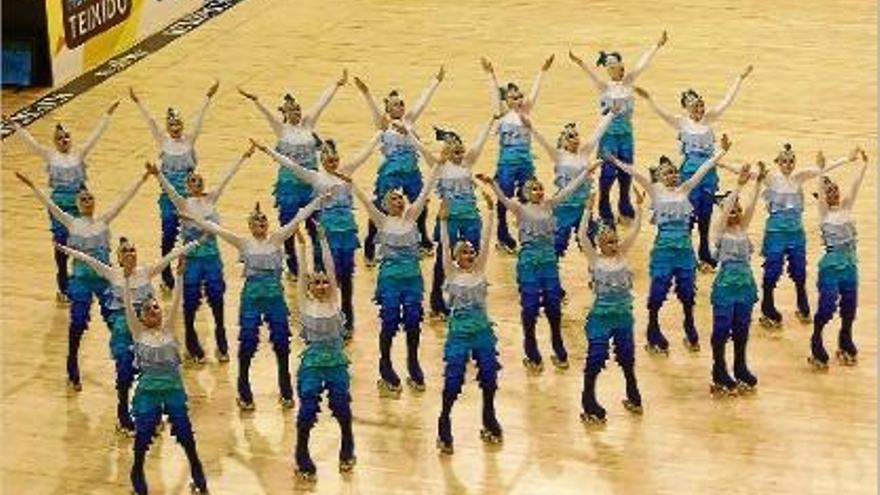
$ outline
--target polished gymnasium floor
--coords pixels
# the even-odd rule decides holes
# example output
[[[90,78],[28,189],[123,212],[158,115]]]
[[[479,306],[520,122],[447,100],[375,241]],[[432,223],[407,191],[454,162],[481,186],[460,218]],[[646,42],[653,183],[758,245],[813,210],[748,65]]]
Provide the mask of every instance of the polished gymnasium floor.
[[[500,80],[515,79],[527,87],[545,56],[557,54],[532,119],[548,136],[572,119],[587,129],[597,118],[595,89],[565,55],[570,47],[591,62],[599,49],[620,49],[630,64],[666,28],[671,39],[640,81],[667,109],[676,110],[679,92],[691,86],[703,92],[711,106],[746,64],[756,65],[739,98],[717,127],[734,138],[730,161],[772,159],[782,142],[791,141],[806,164],[819,148],[836,157],[857,144],[866,147],[873,162],[857,205],[862,281],[856,335],[861,351],[859,366],[816,375],[806,364],[809,328],[794,322],[793,286],[784,281],[777,295],[789,324],[774,336],[754,326],[750,361],[761,382],[757,395],[731,400],[712,400],[708,393],[710,353],[689,354],[681,347],[678,310],[670,304],[662,316],[673,347],[669,359],[636,354],[646,413],[634,418],[621,408],[622,377],[612,361],[600,379],[599,394],[610,414],[607,427],[587,429],[578,420],[584,351],[583,319],[590,300],[583,259],[573,250],[562,265],[571,301],[566,310],[565,333],[575,367],[528,378],[523,367],[513,258],[497,255],[492,259],[490,311],[498,325],[503,370],[498,408],[506,437],[502,449],[488,450],[479,439],[479,391],[470,380],[454,412],[455,456],[439,458],[433,446],[442,380],[443,325],[425,325],[422,352],[429,388],[423,396],[405,392],[399,401],[379,399],[375,390],[377,316],[371,300],[376,274],[360,266],[356,279],[357,332],[351,352],[358,465],[351,479],[336,473],[337,426],[326,411],[311,438],[320,478],[315,488],[300,486],[291,475],[295,413],[283,413],[275,402],[273,357],[264,344],[252,371],[258,411],[242,417],[234,404],[235,363],[184,370],[193,418],[212,493],[243,495],[311,490],[315,493],[501,493],[532,494],[873,493],[876,488],[877,395],[876,4],[865,0],[793,2],[659,0],[638,7],[628,2],[387,2],[248,0],[31,126],[33,134],[48,142],[55,121],[67,122],[76,139],[83,140],[105,107],[133,86],[158,116],[171,103],[189,115],[214,77],[222,82],[198,144],[200,167],[210,183],[244,149],[247,137],[273,141],[272,131],[250,103],[234,92],[238,84],[257,93],[272,109],[284,91],[293,92],[307,107],[344,67],[365,79],[378,96],[394,86],[412,103],[442,63],[449,74],[419,124],[425,135],[432,124],[454,126],[469,142],[492,109],[478,59],[483,54],[495,61]],[[85,390],[71,396],[64,387],[67,311],[54,302],[52,258],[45,214],[12,173],[19,169],[42,181],[42,165],[15,137],[2,143],[2,330],[3,492],[11,494],[90,494],[127,493],[131,443],[114,435],[113,369],[107,350],[108,332],[97,316],[81,351]],[[134,105],[125,99],[89,161],[99,210],[141,173],[144,161],[157,156],[153,142]],[[352,85],[342,89],[321,120],[320,133],[338,139],[343,156],[357,150],[373,132],[364,104]],[[244,233],[246,213],[257,198],[268,205],[275,167],[257,155],[234,181],[220,205],[227,225]],[[156,259],[158,248],[157,185],[149,183],[113,226],[113,234],[133,237],[145,260]],[[189,476],[183,453],[167,435],[151,451],[146,465],[153,493],[184,494]],[[677,152],[674,133],[641,102],[636,115],[637,161],[643,165]],[[637,343],[644,341],[647,254],[652,232],[646,228],[635,250]],[[232,252],[226,249],[229,332],[234,340],[240,278]],[[699,277],[698,323],[706,342],[711,326],[710,276]],[[812,198],[807,212],[812,293],[819,246]],[[359,186],[369,189],[379,160],[376,156],[356,175]],[[493,171],[496,143],[490,143],[477,170]],[[539,175],[549,179],[553,167],[537,148]],[[5,94],[7,114],[31,96]],[[764,210],[758,210],[752,240],[759,242]],[[838,322],[829,324],[826,341],[833,350]],[[539,326],[542,349],[550,351],[546,326]],[[206,337],[210,323],[203,310],[198,323]],[[403,364],[403,340],[395,348],[398,364]],[[422,265],[429,282],[431,260]],[[847,181],[846,168],[835,175]]]

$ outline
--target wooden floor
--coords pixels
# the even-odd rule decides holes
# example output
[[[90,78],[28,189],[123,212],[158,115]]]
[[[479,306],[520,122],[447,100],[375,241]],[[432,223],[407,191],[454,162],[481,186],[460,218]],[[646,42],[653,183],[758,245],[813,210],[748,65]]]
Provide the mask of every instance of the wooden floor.
[[[734,160],[772,159],[782,142],[791,141],[805,164],[820,147],[833,157],[861,144],[876,161],[876,4],[865,0],[806,2],[713,1],[699,7],[681,0],[659,0],[637,9],[628,2],[488,2],[463,8],[452,2],[301,2],[249,0],[32,125],[32,133],[48,141],[55,121],[67,122],[77,140],[83,140],[105,107],[133,86],[157,115],[173,103],[189,115],[214,77],[222,82],[198,145],[200,167],[211,183],[244,146],[247,136],[272,141],[271,130],[249,102],[236,95],[237,84],[257,93],[271,108],[289,90],[308,106],[344,67],[366,79],[378,96],[395,86],[411,103],[443,62],[449,74],[419,125],[455,126],[468,142],[491,111],[479,56],[492,57],[502,81],[514,79],[527,87],[545,56],[558,54],[533,117],[549,136],[568,120],[590,128],[597,117],[595,89],[565,57],[569,46],[591,61],[598,49],[620,49],[630,64],[666,28],[671,40],[640,82],[673,111],[680,91],[694,86],[713,104],[747,63],[756,65],[739,98],[717,127],[734,138]],[[590,300],[583,259],[573,252],[562,264],[571,302],[566,308],[565,333],[575,367],[528,378],[522,366],[513,258],[493,257],[490,310],[498,325],[503,369],[498,408],[506,439],[500,451],[486,450],[479,439],[479,391],[470,381],[453,414],[456,455],[440,459],[433,448],[442,377],[442,326],[426,324],[422,352],[429,390],[420,396],[406,392],[399,401],[379,400],[375,389],[377,313],[370,299],[376,275],[360,266],[356,279],[357,335],[351,349],[358,466],[354,477],[345,480],[336,473],[337,427],[325,412],[312,438],[320,478],[314,493],[648,493],[873,493],[876,487],[877,293],[876,165],[872,165],[858,204],[861,271],[860,307],[856,335],[862,354],[859,366],[816,375],[806,366],[809,328],[792,322],[775,338],[756,328],[751,343],[751,363],[762,384],[756,396],[719,402],[708,397],[710,352],[690,356],[680,345],[678,309],[669,305],[662,318],[673,346],[669,359],[653,358],[638,349],[637,362],[647,412],[635,419],[618,404],[623,395],[622,375],[612,361],[600,380],[599,394],[610,414],[606,428],[586,431],[578,419],[584,349],[583,317]],[[64,388],[67,312],[53,302],[53,267],[45,214],[11,173],[21,169],[42,180],[42,165],[14,138],[2,143],[2,338],[3,488],[10,494],[98,494],[127,492],[131,444],[114,436],[113,368],[107,350],[108,332],[97,316],[82,349],[84,391],[71,397]],[[264,344],[252,370],[258,411],[242,418],[234,405],[235,363],[185,371],[193,419],[212,494],[279,494],[301,489],[291,476],[295,413],[283,413],[275,403],[273,356]],[[125,100],[89,161],[100,209],[140,174],[145,159],[156,157],[154,144],[133,104]],[[352,86],[342,89],[320,123],[321,136],[337,138],[344,156],[359,148],[373,132],[365,106]],[[220,205],[227,226],[245,232],[245,215],[256,198],[268,205],[275,167],[257,156],[235,180]],[[112,229],[134,239],[146,260],[158,256],[157,186],[149,183]],[[189,473],[181,450],[166,436],[147,457],[152,493],[184,494]],[[675,134],[641,103],[636,118],[638,163],[654,163],[659,153],[677,155]],[[647,253],[652,234],[647,229],[635,254],[638,344],[644,341]],[[228,320],[233,340],[241,279],[231,252],[227,250]],[[697,321],[706,340],[710,330],[709,277],[701,276]],[[807,212],[812,297],[819,244],[813,207]],[[793,322],[793,288],[786,280],[777,293],[782,311]],[[379,160],[375,158],[356,177],[362,188],[369,188]],[[497,146],[492,143],[480,161],[479,171],[492,171]],[[540,176],[550,178],[552,165],[537,149]],[[828,347],[835,348],[836,320],[828,326]],[[544,323],[539,327],[542,349],[550,351]],[[399,338],[394,352],[402,365],[403,343]],[[198,324],[206,331],[210,322],[203,311]],[[759,243],[762,218],[752,227]]]

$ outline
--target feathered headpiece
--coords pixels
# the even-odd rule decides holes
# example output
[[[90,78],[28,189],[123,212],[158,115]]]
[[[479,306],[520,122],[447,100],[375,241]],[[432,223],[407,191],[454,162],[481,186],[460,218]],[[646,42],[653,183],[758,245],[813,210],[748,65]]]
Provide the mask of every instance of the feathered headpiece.
[[[790,143],[785,143],[780,151],[774,159],[774,163],[779,163],[791,161],[792,162],[795,160],[796,156]]]
[[[682,92],[680,101],[682,108],[687,108],[703,100],[702,96],[693,89],[689,89],[683,92]]]
[[[576,124],[577,123],[571,122],[566,124],[563,128],[557,141],[557,148],[563,148],[564,140],[573,138],[579,135]]]
[[[434,128],[435,132],[435,140],[443,142],[450,144],[462,144],[462,141],[459,135],[453,131],[445,130],[435,126]]]
[[[168,107],[166,113],[166,124],[170,125],[173,124],[182,124],[182,119],[179,113],[176,109],[172,107]]]
[[[596,66],[605,66],[622,63],[623,60],[621,54],[618,52],[610,52],[600,51],[598,58],[596,62]]]
[[[400,104],[404,103],[398,91],[395,89],[390,91],[384,99],[384,103],[386,111],[390,111],[389,110],[392,105]]]
[[[267,222],[268,219],[264,212],[262,212],[259,202],[256,202],[253,210],[249,215],[249,222]]]
[[[301,108],[294,96],[287,92],[282,98],[282,102],[278,109],[280,112],[285,113],[291,112],[297,110]]]
[[[517,84],[510,82],[505,86],[497,88],[499,89],[499,95],[502,100],[506,100],[508,96],[522,95],[521,91]]]
[[[55,139],[59,139],[64,138],[69,136],[69,134],[65,127],[60,123],[57,123],[55,127],[54,134]]]

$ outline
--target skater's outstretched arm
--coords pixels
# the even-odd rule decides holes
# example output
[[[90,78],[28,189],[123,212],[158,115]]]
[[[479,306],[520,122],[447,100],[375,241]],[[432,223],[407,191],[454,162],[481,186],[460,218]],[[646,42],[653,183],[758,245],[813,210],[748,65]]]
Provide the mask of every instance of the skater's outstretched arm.
[[[43,191],[37,188],[29,178],[20,172],[16,172],[15,174],[17,178],[31,189],[33,193],[41,203],[43,203],[53,218],[54,218],[68,229],[70,229],[75,219],[76,218],[64,211],[53,202]]]
[[[337,80],[323,92],[321,96],[314,106],[306,112],[303,118],[303,125],[309,127],[315,127],[321,115],[332,100],[339,88],[347,83],[348,77],[348,73],[347,69],[344,69],[339,79]]]
[[[135,93],[133,88],[129,88],[129,93],[131,100],[135,103],[147,124],[152,136],[157,144],[161,146],[165,137],[165,135],[160,129],[154,117]]]
[[[219,87],[219,82],[215,81],[206,93],[205,98],[196,113],[193,119],[193,124],[191,133],[189,137],[191,143],[195,143],[201,132],[205,116],[208,106]]]
[[[534,126],[532,120],[525,116],[521,116],[522,123],[529,131],[532,136],[545,151],[548,155],[553,163],[557,163],[560,159],[561,155],[560,151],[552,143],[548,141],[544,134],[540,132],[538,128]]]
[[[737,181],[737,185],[735,189],[730,192],[723,200],[721,206],[721,210],[712,227],[712,237],[717,240],[727,231],[727,220],[730,213],[739,200],[742,189],[748,182],[750,178],[750,164],[745,164],[740,170]],[[745,227],[744,222],[741,226]]]
[[[490,89],[490,101],[496,106],[498,114],[503,115],[507,110],[506,105],[500,95],[501,88],[498,82],[492,63],[486,57],[481,57],[481,65],[484,71],[489,75]]]
[[[175,336],[174,327],[174,322],[181,310],[182,306],[183,283],[179,283],[174,286],[172,299],[165,318],[163,318],[163,332],[173,337]],[[176,268],[176,275],[179,281],[183,279],[185,264],[185,259],[178,259],[178,264]]]
[[[755,177],[755,184],[747,205],[744,211],[743,220],[744,229],[747,229],[753,219],[761,187],[763,180],[767,173],[766,165],[762,162],[758,162],[758,170],[757,174],[750,174],[749,178]]]
[[[680,116],[668,112],[658,105],[651,95],[644,89],[640,87],[634,87],[633,91],[648,102],[653,111],[670,126],[677,130],[681,127],[683,118]]]
[[[490,253],[489,244],[495,224],[495,205],[490,194],[484,191],[481,191],[487,210],[487,217],[484,223],[481,240],[481,244],[475,266],[478,272],[484,274]]]
[[[307,253],[305,236],[298,227],[294,234],[297,259],[301,260],[300,274],[297,278],[297,291],[300,307],[302,307],[304,302],[307,301],[308,281],[309,277],[312,273],[311,258]]]
[[[664,29],[658,41],[640,57],[634,68],[625,77],[626,83],[632,84],[650,64],[653,60],[654,57],[661,47],[665,45],[668,40],[667,32]]]
[[[119,197],[114,205],[98,218],[107,224],[112,222],[130,202],[141,187],[148,179],[152,174],[149,162],[146,167],[146,171],[142,174],[139,180],[133,184],[129,190]]]
[[[71,257],[84,263],[91,268],[103,278],[109,281],[116,269],[109,265],[83,252],[61,244],[55,244],[55,248]]]
[[[451,242],[448,231],[448,203],[443,199],[438,213],[440,222],[440,238],[442,257],[441,256],[442,267],[445,272],[452,275],[457,269],[453,261],[452,249]]]
[[[370,112],[375,127],[380,131],[385,130],[386,126],[385,120],[382,113],[364,81],[358,77],[354,77],[354,81],[357,88],[364,98]]]
[[[277,246],[281,246],[293,233],[297,228],[317,211],[334,193],[334,188],[316,197],[304,207],[299,210],[294,218],[289,222],[281,227],[280,229],[269,236],[269,241]]]
[[[507,197],[500,187],[494,179],[484,174],[476,174],[476,179],[491,188],[495,195],[498,201],[502,203],[505,207],[517,216],[519,216],[522,212],[522,206],[520,202]]]
[[[493,125],[497,117],[493,115],[483,126],[470,149],[468,150],[463,159],[463,165],[469,168],[473,168],[476,163],[484,148]]]
[[[200,217],[194,214],[187,209],[178,210],[178,215],[183,219],[191,221],[197,225],[203,230],[211,234],[216,236],[232,245],[241,252],[247,242],[245,238],[209,220]]]
[[[526,112],[531,111],[536,103],[539,95],[542,80],[544,75],[550,68],[555,58],[555,54],[551,54],[545,61],[536,76],[524,105]]]
[[[177,192],[173,185],[169,182],[167,178],[158,168],[155,164],[148,162],[147,165],[151,175],[154,175],[157,179],[161,188],[165,192],[169,199],[178,211],[187,209],[187,204],[186,199]]]
[[[13,121],[11,126],[16,130],[15,134],[20,137],[22,141],[26,144],[31,151],[41,157],[44,161],[48,161],[53,149],[40,143],[36,140],[30,132],[18,123]]]
[[[431,171],[429,176],[416,200],[407,208],[404,214],[407,219],[414,221],[420,216],[426,205],[430,194],[434,188],[439,177],[440,168],[435,166]]]
[[[174,261],[189,254],[194,249],[200,245],[204,240],[204,236],[203,238],[189,242],[175,248],[157,262],[147,266],[148,277],[152,278],[160,274]]]
[[[591,194],[587,199],[587,203],[578,226],[577,237],[579,246],[582,252],[587,258],[590,265],[593,265],[598,256],[595,248],[591,242],[588,235],[589,224],[592,219],[596,204],[596,194]]]
[[[117,100],[110,105],[99,121],[97,125],[84,143],[79,153],[81,159],[88,155],[105,131],[109,124],[110,117],[115,111],[119,104],[119,100]]]
[[[351,175],[357,171],[357,169],[365,163],[374,151],[382,135],[381,131],[375,133],[368,143],[362,148],[358,155],[352,158],[341,166],[340,169],[345,175]]]
[[[804,167],[799,169],[792,173],[792,179],[802,184],[808,180],[815,178],[821,175],[826,175],[838,168],[846,164],[858,160],[860,149],[855,147],[848,156],[842,157],[827,164],[824,154],[821,150],[817,152],[816,159],[816,166],[812,167]]]
[[[602,79],[585,63],[583,59],[576,55],[569,49],[569,59],[581,68],[583,71],[593,83],[600,92],[604,92],[608,87],[608,83]]]
[[[578,176],[573,179],[563,188],[547,201],[548,205],[552,208],[554,208],[563,202],[581,186],[587,179],[589,175],[589,170],[585,168]]]
[[[625,256],[632,248],[640,232],[642,222],[643,206],[645,198],[645,193],[634,187],[633,192],[635,196],[635,215],[633,221],[633,225],[629,230],[627,234],[622,240],[620,244],[620,252]]]
[[[254,93],[250,93],[239,87],[237,89],[240,94],[254,103],[260,113],[262,114],[269,124],[276,136],[280,137],[283,129],[283,121],[280,119],[264,105]]]
[[[244,163],[253,155],[255,148],[252,143],[242,154],[236,162],[227,170],[216,188],[208,193],[208,195],[212,203],[216,203],[219,199],[232,179],[239,171]]]
[[[712,123],[720,117],[733,102],[741,87],[742,83],[745,79],[752,71],[753,68],[750,64],[736,79],[723,99],[716,106],[709,109],[706,112],[703,120],[708,124]]]
[[[324,266],[324,270],[329,280],[330,288],[334,298],[337,297],[339,287],[336,276],[335,264],[331,249],[324,229],[321,225],[317,225],[317,236],[319,244],[321,248],[322,262]]]
[[[354,183],[350,177],[341,174],[337,174],[337,177],[351,185],[353,196],[358,199],[365,208],[371,221],[379,227],[383,226],[387,216],[381,211],[375,205],[358,186]]]
[[[653,201],[653,190],[652,183],[649,177],[646,176],[636,169],[634,165],[624,163],[615,156],[609,155],[605,157],[608,159],[618,168],[624,172],[631,175],[635,181],[651,195]]]
[[[864,150],[860,150],[860,154],[862,161],[862,165],[851,183],[848,191],[845,196],[841,198],[841,204],[844,209],[852,209],[857,195],[864,178],[868,164],[868,160],[867,155]]]
[[[582,143],[578,151],[581,156],[587,156],[595,149],[605,132],[610,123],[616,117],[616,112],[613,110],[604,115],[599,122],[590,138]]]
[[[252,139],[251,142],[255,147],[275,160],[280,165],[290,171],[301,180],[313,186],[318,182],[320,177],[318,172],[306,168],[290,159],[286,156],[267,146]]]
[[[691,177],[680,185],[678,189],[682,192],[689,193],[693,188],[697,186],[706,174],[715,167],[716,163],[724,156],[730,148],[732,144],[728,136],[724,134],[721,139],[721,149],[716,151],[715,155],[705,161]]]
[[[123,303],[125,308],[127,324],[134,340],[138,341],[143,333],[143,325],[139,319],[133,304],[133,299],[130,280],[130,277],[125,277],[123,291]],[[181,286],[184,284],[175,284]]]
[[[441,65],[440,69],[427,88],[423,92],[415,103],[406,114],[404,120],[410,123],[415,123],[427,106],[437,89],[439,85],[443,80],[445,76],[445,68]]]

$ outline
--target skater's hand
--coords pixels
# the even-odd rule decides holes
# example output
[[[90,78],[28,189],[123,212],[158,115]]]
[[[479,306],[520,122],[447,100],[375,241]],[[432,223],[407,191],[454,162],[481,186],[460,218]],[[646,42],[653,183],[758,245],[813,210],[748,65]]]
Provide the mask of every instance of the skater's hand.
[[[259,100],[256,94],[250,93],[246,91],[240,87],[238,87],[237,90],[242,96],[250,100],[255,102]]]
[[[825,170],[824,169],[826,165],[826,158],[822,150],[818,150],[816,155],[816,159],[815,159],[817,167],[821,170]]]
[[[639,96],[645,99],[650,99],[651,97],[648,91],[643,88],[638,86],[634,86],[633,91]]]
[[[176,268],[176,274],[180,277],[182,277],[184,273],[185,269],[186,263],[185,257],[181,256],[183,257],[178,258],[178,262]]]
[[[247,159],[253,156],[255,150],[257,145],[256,144],[252,139],[249,146],[242,155],[242,159]]]
[[[487,192],[485,191],[481,191],[481,193],[488,210],[490,211],[494,209],[495,205],[494,200],[491,195]]]
[[[555,59],[555,54],[551,54],[545,61],[542,66],[541,70],[545,72],[549,70],[551,67]]]
[[[484,184],[488,186],[494,186],[495,182],[494,179],[484,174],[480,173],[475,175],[475,178]]]
[[[436,73],[436,78],[438,82],[442,82],[444,80],[445,76],[445,66],[441,65],[439,70],[437,74]]]
[[[206,93],[207,98],[212,98],[216,93],[219,87],[219,82],[220,81],[216,80],[214,82],[209,88]]]
[[[857,147],[853,148],[848,156],[848,160],[851,162],[856,161],[860,155],[864,152],[863,151],[860,147]]]
[[[667,43],[668,39],[668,35],[666,30],[665,29],[662,33],[660,38],[657,43],[657,48],[662,47]]]
[[[768,173],[768,168],[764,162],[762,161],[757,162],[758,168],[757,180],[758,182],[762,182],[766,177]]]
[[[494,69],[492,64],[487,58],[483,57],[481,57],[481,65],[484,71],[489,74],[494,74]]]
[[[108,108],[106,112],[108,116],[109,115],[112,115],[118,107],[120,103],[120,99],[118,99],[112,103]]]
[[[129,95],[131,100],[136,103],[139,103],[140,101],[132,87],[129,87]]]
[[[361,79],[359,77],[355,76],[354,78],[354,82],[357,89],[363,93],[368,93],[369,89],[365,82]]]
[[[743,186],[749,182],[751,175],[750,173],[751,169],[751,164],[747,163],[741,167],[737,181],[739,186]]]
[[[158,167],[155,163],[148,161],[146,162],[145,163],[145,167],[147,171],[148,174],[154,176],[158,176],[159,172],[159,168]]]
[[[264,153],[269,154],[269,149],[264,145],[258,142],[252,138],[249,139],[249,140],[251,144],[251,153],[254,147],[255,148],[260,150],[260,151]]]
[[[721,140],[720,144],[723,151],[726,152],[731,148],[732,144],[732,142],[727,134],[723,134]]]
[[[752,72],[753,70],[753,64],[752,66],[751,64],[747,66],[745,70],[741,73],[740,78],[743,79],[747,78]]]
[[[449,206],[447,200],[443,199],[440,206],[438,213],[439,218],[443,221],[447,221],[449,218]]]
[[[863,164],[867,165],[868,161],[868,156],[865,151],[864,149],[860,149],[860,153]]]
[[[20,172],[15,172],[16,177],[22,182],[26,185],[31,188],[35,187],[33,183],[30,178]]]
[[[570,50],[569,51],[568,55],[570,60],[579,66],[583,67],[585,64],[583,60],[583,59],[576,55]]]
[[[645,193],[639,188],[635,187],[634,186],[632,190],[633,192],[635,197],[635,201],[638,206],[641,207],[644,203],[645,197]],[[590,196],[594,196],[596,195],[592,195]]]
[[[348,78],[348,70],[344,68],[341,77],[337,80],[336,84],[338,88],[347,84]]]

